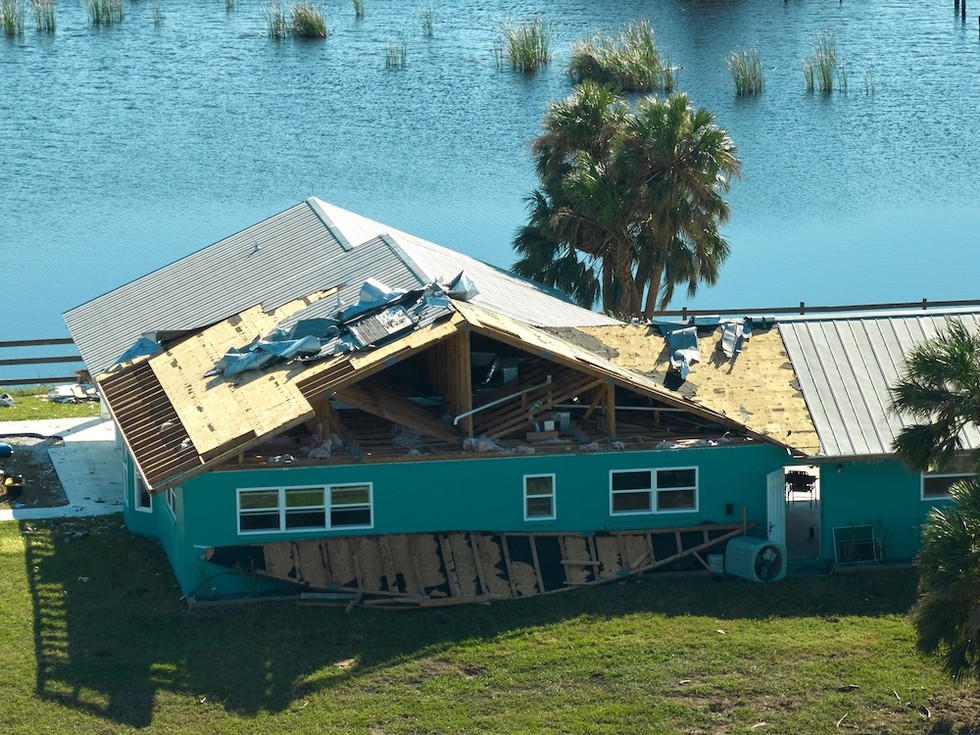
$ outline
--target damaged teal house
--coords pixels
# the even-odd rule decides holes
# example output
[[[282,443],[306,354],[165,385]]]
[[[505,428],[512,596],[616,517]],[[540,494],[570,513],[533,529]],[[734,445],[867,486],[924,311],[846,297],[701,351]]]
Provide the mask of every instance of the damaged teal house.
[[[911,341],[928,336],[941,316],[917,314],[785,321],[716,318],[631,326],[571,304],[562,295],[450,250],[313,198],[65,313],[66,322],[115,422],[125,451],[125,522],[133,532],[160,539],[184,595],[194,600],[261,594],[312,594],[375,606],[432,606],[517,597],[605,582],[656,569],[706,568],[760,581],[779,579],[792,559],[844,564],[909,558],[916,552],[918,527],[932,505],[943,500],[949,477],[923,477],[907,472],[888,450],[898,419],[887,415],[885,390]]]

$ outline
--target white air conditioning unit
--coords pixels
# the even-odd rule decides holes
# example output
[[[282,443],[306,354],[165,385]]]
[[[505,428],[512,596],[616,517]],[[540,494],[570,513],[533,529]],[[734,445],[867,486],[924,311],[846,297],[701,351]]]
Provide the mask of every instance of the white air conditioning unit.
[[[775,582],[783,579],[787,569],[787,553],[784,545],[767,539],[744,536],[733,539],[728,542],[725,553],[725,570],[726,574],[757,582]]]

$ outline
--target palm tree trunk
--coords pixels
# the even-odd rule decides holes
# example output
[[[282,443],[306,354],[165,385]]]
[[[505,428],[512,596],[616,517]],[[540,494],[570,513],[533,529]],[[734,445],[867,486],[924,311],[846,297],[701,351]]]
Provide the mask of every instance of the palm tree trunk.
[[[645,304],[643,311],[643,318],[649,320],[657,309],[657,299],[663,274],[663,264],[661,263],[654,268],[649,281]]]

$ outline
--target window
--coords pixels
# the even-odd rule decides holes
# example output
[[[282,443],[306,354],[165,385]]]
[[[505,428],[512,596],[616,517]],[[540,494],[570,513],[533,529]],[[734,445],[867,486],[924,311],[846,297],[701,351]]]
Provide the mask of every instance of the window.
[[[167,489],[166,494],[166,500],[167,506],[175,521],[176,519],[176,489],[172,487]]]
[[[238,503],[239,533],[251,533],[314,530],[327,530],[337,528],[370,528],[372,524],[372,486],[368,484],[250,489],[238,489]]]
[[[610,503],[612,515],[619,515],[668,512],[696,512],[698,505],[698,471],[696,467],[682,467],[651,470],[612,471],[610,479],[611,493]]]
[[[524,520],[552,520],[556,519],[555,500],[555,474],[546,475],[530,475],[524,476]]]
[[[152,512],[152,498],[142,478],[137,471],[134,474],[134,505],[137,510],[143,512]]]
[[[951,486],[958,482],[974,477],[973,473],[964,473],[936,473],[935,474],[925,473],[921,474],[921,500],[926,501],[948,499]]]

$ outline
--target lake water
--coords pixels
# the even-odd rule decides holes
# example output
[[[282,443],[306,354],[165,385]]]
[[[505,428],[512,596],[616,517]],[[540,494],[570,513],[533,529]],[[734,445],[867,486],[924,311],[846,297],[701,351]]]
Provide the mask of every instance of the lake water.
[[[65,335],[60,312],[313,195],[501,266],[510,266],[512,233],[525,219],[524,196],[536,185],[528,150],[548,102],[572,91],[565,69],[573,42],[598,30],[616,32],[627,19],[649,17],[663,49],[680,68],[679,87],[712,111],[738,144],[745,171],[729,195],[734,216],[725,231],[734,250],[718,286],[673,304],[711,308],[975,298],[979,267],[973,258],[980,228],[980,156],[976,124],[980,111],[980,46],[975,13],[963,24],[949,2],[753,0],[483,2],[472,0],[434,4],[435,36],[421,35],[421,1],[365,0],[365,18],[356,21],[350,2],[332,3],[325,14],[332,33],[325,42],[274,41],[267,37],[263,1],[240,0],[229,13],[221,0],[160,0],[164,21],[156,28],[150,1],[126,0],[126,18],[110,28],[92,28],[80,1],[59,0],[56,33],[0,39],[0,261],[3,301],[0,340]],[[495,66],[492,51],[504,22],[526,20],[536,11],[552,23],[554,61],[531,78]],[[807,94],[800,64],[824,30],[832,31],[850,73],[848,94]],[[733,47],[758,46],[766,71],[766,91],[756,98],[736,99],[724,60]],[[389,40],[407,44],[407,68],[386,71],[383,58]],[[867,75],[874,79],[874,94],[864,93]]]

